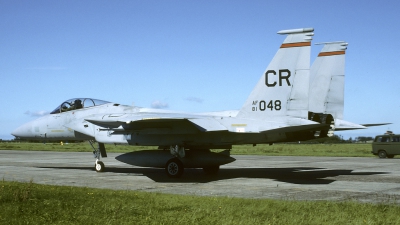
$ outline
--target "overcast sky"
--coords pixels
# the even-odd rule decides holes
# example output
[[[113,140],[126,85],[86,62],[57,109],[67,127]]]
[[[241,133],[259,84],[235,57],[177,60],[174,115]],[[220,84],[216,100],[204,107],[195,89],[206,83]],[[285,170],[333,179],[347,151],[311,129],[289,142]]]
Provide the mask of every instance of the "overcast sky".
[[[53,110],[65,100],[77,97],[90,97],[130,105],[164,108],[192,112],[229,110],[240,109],[286,36],[276,34],[278,30],[308,27],[315,27],[313,43],[344,40],[349,43],[346,55],[346,74],[344,119],[356,123],[391,122],[395,124],[359,131],[336,132],[344,137],[371,136],[383,133],[389,129],[400,134],[400,13],[400,1],[352,1],[348,0],[322,1],[265,1],[205,1],[150,1],[94,1],[52,0],[18,1],[0,0],[0,95],[0,139],[12,139],[11,132],[17,127]],[[312,63],[323,46],[313,44],[311,59]]]

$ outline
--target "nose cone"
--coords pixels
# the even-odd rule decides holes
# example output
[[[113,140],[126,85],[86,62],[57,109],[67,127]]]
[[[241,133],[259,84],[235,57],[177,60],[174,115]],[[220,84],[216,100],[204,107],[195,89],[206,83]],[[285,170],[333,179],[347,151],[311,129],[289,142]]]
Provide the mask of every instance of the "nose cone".
[[[33,138],[34,134],[33,136],[32,127],[32,123],[30,122],[31,123],[27,123],[19,127],[13,131],[12,132],[11,134],[16,137],[23,138]]]

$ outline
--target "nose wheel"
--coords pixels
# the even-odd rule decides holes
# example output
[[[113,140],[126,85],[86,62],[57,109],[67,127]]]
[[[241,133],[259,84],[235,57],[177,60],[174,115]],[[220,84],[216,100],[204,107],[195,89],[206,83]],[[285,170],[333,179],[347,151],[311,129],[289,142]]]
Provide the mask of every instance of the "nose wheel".
[[[96,172],[104,172],[105,166],[103,162],[102,161],[96,160],[95,164],[95,168]]]

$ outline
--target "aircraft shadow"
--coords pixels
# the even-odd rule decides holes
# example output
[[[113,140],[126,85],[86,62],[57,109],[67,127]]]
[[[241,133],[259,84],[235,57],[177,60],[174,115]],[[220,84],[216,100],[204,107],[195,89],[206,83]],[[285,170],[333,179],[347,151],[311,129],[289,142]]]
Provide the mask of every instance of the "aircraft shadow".
[[[145,176],[156,182],[165,183],[205,183],[214,181],[241,178],[266,179],[272,179],[277,181],[295,184],[313,185],[317,184],[320,185],[329,184],[335,181],[332,177],[343,176],[364,176],[380,174],[388,174],[385,172],[351,172],[354,170],[329,170],[325,168],[303,167],[275,168],[221,168],[217,175],[206,175],[202,169],[185,169],[184,173],[181,178],[169,178],[164,171],[164,169],[158,168],[128,168],[106,167],[105,173],[130,174],[138,176]],[[93,167],[39,167],[41,168],[87,170],[95,171]]]

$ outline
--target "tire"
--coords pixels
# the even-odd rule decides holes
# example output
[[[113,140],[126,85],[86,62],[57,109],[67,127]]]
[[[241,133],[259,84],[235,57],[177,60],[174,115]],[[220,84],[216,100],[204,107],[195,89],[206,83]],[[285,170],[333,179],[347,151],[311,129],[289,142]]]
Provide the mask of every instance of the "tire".
[[[386,151],[382,150],[381,149],[378,153],[379,158],[387,158],[387,154]]]
[[[218,173],[219,169],[219,165],[215,166],[204,167],[203,170],[205,173],[205,174],[210,175],[214,175]]]
[[[95,168],[96,172],[104,172],[105,166],[103,162],[101,161],[97,161],[97,163],[95,163]]]
[[[184,167],[181,161],[177,158],[173,158],[169,160],[168,160],[167,164],[166,162],[165,170],[168,176],[172,178],[177,178],[181,177],[184,171]]]

